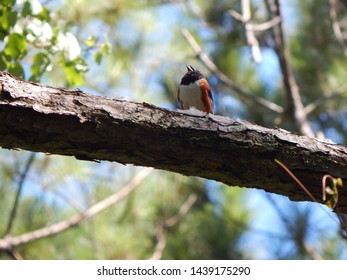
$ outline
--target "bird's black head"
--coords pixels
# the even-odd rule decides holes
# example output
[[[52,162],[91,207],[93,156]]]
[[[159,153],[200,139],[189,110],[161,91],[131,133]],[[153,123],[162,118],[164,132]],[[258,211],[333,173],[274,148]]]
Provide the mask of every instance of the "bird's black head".
[[[195,82],[196,81],[205,77],[197,70],[196,70],[191,66],[187,66],[187,68],[188,72],[184,75],[181,81],[181,85],[188,85]]]

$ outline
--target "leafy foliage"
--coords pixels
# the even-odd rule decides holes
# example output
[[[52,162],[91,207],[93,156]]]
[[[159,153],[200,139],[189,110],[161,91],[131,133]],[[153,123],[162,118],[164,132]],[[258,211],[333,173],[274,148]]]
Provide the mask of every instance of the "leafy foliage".
[[[85,57],[82,53],[81,46],[75,35],[68,30],[73,28],[71,23],[62,24],[54,18],[53,12],[37,0],[30,0],[26,1],[18,1],[17,5],[14,1],[3,1],[0,5],[1,22],[0,31],[0,39],[5,42],[0,53],[0,70],[7,71],[16,76],[27,78],[31,81],[39,82],[42,78],[45,72],[59,72],[60,68],[64,70],[64,75],[68,86],[76,85],[80,85],[84,83],[84,75],[88,68],[88,63]],[[108,43],[104,43],[99,46],[87,44],[87,46],[95,48],[95,61],[100,62],[103,56],[108,55],[110,47]],[[23,69],[30,67],[30,74]]]

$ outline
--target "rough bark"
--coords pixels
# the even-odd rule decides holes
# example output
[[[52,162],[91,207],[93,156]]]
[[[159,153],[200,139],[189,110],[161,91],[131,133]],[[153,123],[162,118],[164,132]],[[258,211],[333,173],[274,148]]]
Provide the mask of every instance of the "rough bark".
[[[197,176],[222,182],[228,185],[261,189],[286,196],[293,200],[311,200],[273,160],[278,159],[288,167],[305,185],[319,201],[321,197],[321,179],[326,174],[341,178],[347,183],[347,148],[342,146],[307,137],[296,135],[280,129],[269,129],[244,121],[213,115],[195,114],[179,111],[171,111],[148,104],[125,101],[90,95],[78,90],[70,90],[58,87],[51,87],[19,80],[6,73],[0,73],[0,147],[11,149],[22,149],[53,154],[73,156],[79,159],[97,161],[104,160],[143,166],[150,166],[191,176]],[[347,187],[340,189],[338,210],[347,214]]]

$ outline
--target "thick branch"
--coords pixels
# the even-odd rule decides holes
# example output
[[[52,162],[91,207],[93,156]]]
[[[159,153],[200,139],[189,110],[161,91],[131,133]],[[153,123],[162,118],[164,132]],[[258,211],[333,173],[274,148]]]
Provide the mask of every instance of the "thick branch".
[[[297,175],[317,199],[321,200],[321,178],[326,174],[340,177],[347,183],[347,148],[308,137],[295,135],[279,129],[270,129],[251,124],[245,121],[236,120],[220,116],[171,111],[151,105],[88,95],[79,90],[70,90],[45,86],[18,80],[5,73],[0,73],[0,146],[13,149],[20,149],[71,156],[86,160],[105,160],[144,166],[150,166],[187,175],[198,176],[219,181],[229,185],[263,189],[267,191],[284,195],[294,200],[310,200],[284,171],[275,164],[274,159],[278,159]],[[339,209],[347,213],[347,192],[345,187],[339,196]]]

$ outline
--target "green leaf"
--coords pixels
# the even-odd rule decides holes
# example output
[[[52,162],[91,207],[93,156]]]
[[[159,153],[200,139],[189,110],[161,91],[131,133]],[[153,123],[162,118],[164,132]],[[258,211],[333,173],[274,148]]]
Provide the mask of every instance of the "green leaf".
[[[69,85],[80,85],[84,83],[84,72],[80,71],[79,71],[75,68],[75,64],[71,62],[69,62],[64,65],[65,76]]]
[[[6,68],[6,64],[4,60],[3,59],[3,54],[1,51],[0,56],[0,71],[5,71],[7,67]]]
[[[87,46],[90,47],[94,47],[95,45],[95,41],[96,37],[94,36],[90,36],[89,38],[84,41]]]
[[[17,12],[13,10],[6,8],[1,8],[0,11],[0,40],[3,40],[9,33],[10,28],[14,26],[16,24],[17,20]]]
[[[1,6],[2,5],[9,7],[13,6],[15,4],[16,0],[2,0],[1,2]]]
[[[9,26],[12,27],[16,24],[18,16],[18,13],[15,11],[9,11],[8,16],[8,18]]]
[[[37,15],[38,18],[43,21],[49,22],[51,20],[50,11],[46,6],[42,6],[42,10],[43,9],[41,13]]]
[[[102,58],[103,57],[101,53],[99,52],[95,52],[93,56],[94,61],[99,65],[100,65]]]
[[[29,80],[31,81],[38,82],[46,70],[50,63],[51,62],[47,54],[43,53],[37,53],[33,58],[33,63],[31,67],[31,73],[32,75]]]
[[[104,56],[108,55],[109,53],[110,55],[111,49],[111,45],[109,43],[105,43],[101,45],[101,51]]]
[[[12,33],[7,37],[7,41],[4,50],[4,54],[9,57],[16,61],[25,55],[27,48],[27,44],[25,39],[23,35],[16,33]]]
[[[31,16],[32,14],[31,3],[30,5],[29,1],[26,1],[24,4],[22,11],[22,15],[24,18],[28,16]]]
[[[110,54],[111,50],[111,44],[109,43],[102,43],[100,47],[100,51],[94,53],[93,58],[96,63],[99,64],[101,63],[103,57]]]
[[[24,79],[24,71],[20,63],[16,62],[14,63],[8,63],[7,65],[7,69],[9,73],[17,77],[19,77],[23,79]]]

